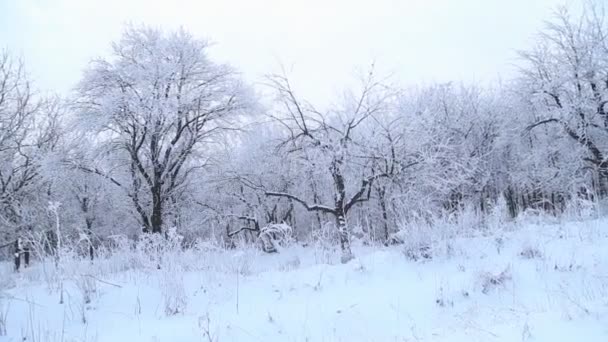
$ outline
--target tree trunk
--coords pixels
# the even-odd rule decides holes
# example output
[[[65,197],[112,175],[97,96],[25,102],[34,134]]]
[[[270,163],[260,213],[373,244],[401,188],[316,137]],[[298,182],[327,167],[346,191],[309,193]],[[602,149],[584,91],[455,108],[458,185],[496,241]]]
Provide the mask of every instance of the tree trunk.
[[[347,263],[354,258],[351,248],[348,228],[346,218],[344,213],[339,213],[336,217],[337,224],[340,241],[341,251],[342,255],[341,256],[341,261],[343,264]]]
[[[605,198],[608,194],[608,167],[607,169],[605,165],[600,165],[599,169],[598,170],[598,188],[597,192],[600,198]]]
[[[152,206],[151,225],[152,233],[162,233],[162,225],[163,223],[162,210],[161,185],[155,185],[152,189]]]
[[[509,213],[511,218],[515,218],[517,215],[517,196],[515,192],[511,187],[507,187],[503,194],[505,198]]]
[[[182,213],[178,204],[178,200],[175,195],[171,195],[169,198],[170,202],[170,219],[172,226],[173,227],[177,229],[179,231],[181,231],[182,225]]]
[[[318,203],[320,202],[320,198],[319,198],[316,185],[313,177],[311,183],[311,187],[313,194],[313,201],[314,203]],[[319,231],[322,230],[322,226],[321,213],[317,210],[315,213],[317,223],[318,227],[317,225]]]
[[[79,199],[81,205],[81,209],[85,216],[86,232],[88,239],[88,245],[89,243],[88,249],[90,260],[94,260],[93,234],[92,227],[93,227],[94,217],[90,214],[89,201],[89,197],[85,195],[82,199]],[[88,189],[85,185],[85,191]]]
[[[19,238],[15,241],[14,246],[15,251],[14,254],[14,269],[17,273],[18,272],[20,268],[20,264],[22,249],[22,243],[20,238]]]
[[[388,218],[388,213],[387,209],[385,196],[386,190],[384,186],[382,186],[377,188],[377,191],[382,214],[383,223],[384,231],[384,238],[385,242],[388,242],[390,233],[389,231]]]
[[[90,260],[94,260],[94,255],[93,236],[92,229],[93,219],[90,217],[86,217],[85,220],[87,228],[87,233],[89,245],[89,254]]]
[[[335,195],[335,214],[342,253],[341,260],[343,264],[348,262],[354,258],[350,244],[349,232],[346,219],[345,205],[346,197],[344,179],[340,170],[341,160],[337,160],[332,163],[331,170],[334,181],[336,194]]]

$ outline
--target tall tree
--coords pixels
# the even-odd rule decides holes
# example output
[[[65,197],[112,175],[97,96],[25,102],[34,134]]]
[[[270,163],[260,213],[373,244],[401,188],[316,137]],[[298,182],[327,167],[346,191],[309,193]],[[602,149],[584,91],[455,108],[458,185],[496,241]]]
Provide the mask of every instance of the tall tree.
[[[120,160],[118,167],[128,175],[126,182],[110,175],[87,167],[83,169],[102,174],[118,185],[126,189],[145,231],[157,233],[162,232],[168,204],[176,199],[192,174],[202,166],[201,157],[207,144],[212,141],[214,136],[231,127],[231,120],[246,107],[248,95],[236,72],[228,66],[212,62],[207,55],[208,43],[203,40],[196,39],[183,30],[171,33],[144,27],[128,27],[119,42],[112,45],[112,58],[95,60],[79,85],[79,101],[83,121],[94,124],[89,129],[96,133],[101,144],[108,147],[108,151]]]
[[[22,61],[15,58],[7,51],[0,51],[0,226],[4,232],[10,235],[16,231],[33,226],[35,213],[43,208],[39,207],[40,199],[47,193],[43,187],[44,181],[40,171],[40,164],[43,154],[56,144],[59,134],[58,124],[59,112],[59,102],[55,99],[46,99],[36,95],[28,78]]]
[[[535,123],[528,126],[529,130],[545,125],[551,125],[562,132],[576,144],[584,148],[585,154],[580,158],[595,170],[596,186],[597,191],[602,197],[608,195],[608,40],[608,27],[602,10],[588,5],[582,15],[576,18],[565,8],[558,9],[554,20],[549,22],[545,30],[541,32],[537,46],[534,49],[520,53],[527,65],[522,69],[522,82],[540,115]]]

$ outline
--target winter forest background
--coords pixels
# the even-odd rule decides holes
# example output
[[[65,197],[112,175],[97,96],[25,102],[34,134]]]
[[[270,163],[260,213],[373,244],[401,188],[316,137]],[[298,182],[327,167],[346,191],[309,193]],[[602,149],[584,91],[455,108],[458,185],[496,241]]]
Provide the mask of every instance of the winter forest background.
[[[319,239],[341,244],[344,260],[351,259],[350,242],[354,239],[373,244],[397,242],[396,234],[417,222],[458,215],[463,210],[479,213],[481,226],[485,215],[498,211],[512,218],[530,210],[558,215],[604,199],[608,190],[608,50],[607,29],[603,8],[588,6],[581,16],[561,7],[538,37],[535,49],[520,52],[520,74],[514,79],[484,87],[472,84],[446,83],[400,89],[397,80],[376,73],[372,64],[356,73],[358,84],[320,108],[298,95],[290,81],[288,67],[282,73],[269,75],[256,88],[241,81],[237,68],[208,59],[208,44],[184,30],[174,32],[138,25],[127,26],[121,39],[112,45],[112,56],[91,62],[71,98],[45,97],[37,93],[18,57],[5,50],[0,61],[1,183],[2,241],[9,242],[21,234],[37,240],[57,241],[55,223],[58,218],[66,242],[107,246],[116,234],[136,239],[146,232],[163,233],[175,228],[189,245],[200,239],[218,241],[229,246],[266,236],[288,235],[299,243]],[[293,231],[264,230],[286,228],[287,224]]]
[[[71,95],[62,97],[39,93],[19,55],[3,49],[0,58],[0,241],[4,261],[12,260],[12,243],[19,237],[31,245],[33,264],[50,257],[58,265],[60,258],[102,259],[118,250],[141,248],[161,266],[165,245],[176,244],[183,250],[211,245],[228,250],[253,247],[270,254],[292,246],[323,246],[340,252],[331,262],[349,263],[356,256],[353,246],[380,247],[407,243],[437,225],[466,221],[467,230],[489,232],[499,223],[513,222],[522,217],[602,217],[608,189],[608,23],[602,1],[587,2],[582,11],[560,6],[536,37],[534,48],[519,52],[517,76],[487,85],[454,82],[403,87],[395,77],[380,73],[373,63],[353,71],[354,86],[344,89],[326,104],[317,104],[300,95],[290,76],[290,65],[250,85],[242,79],[237,65],[228,65],[209,57],[210,44],[184,29],[173,31],[137,24],[127,25],[121,38],[112,44],[110,56],[91,61]],[[421,243],[407,250],[414,259],[427,257],[428,246]]]

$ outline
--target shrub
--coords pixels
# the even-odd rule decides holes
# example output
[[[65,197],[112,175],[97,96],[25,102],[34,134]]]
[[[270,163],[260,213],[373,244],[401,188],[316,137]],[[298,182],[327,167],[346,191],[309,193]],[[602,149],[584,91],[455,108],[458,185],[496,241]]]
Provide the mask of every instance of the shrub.
[[[527,259],[531,259],[542,258],[542,254],[538,248],[528,246],[523,249],[519,254],[522,258]]]
[[[493,290],[499,287],[504,287],[508,281],[512,280],[512,276],[510,271],[510,267],[508,267],[498,274],[494,274],[489,272],[482,273],[480,276],[481,282],[482,293],[487,294]]]

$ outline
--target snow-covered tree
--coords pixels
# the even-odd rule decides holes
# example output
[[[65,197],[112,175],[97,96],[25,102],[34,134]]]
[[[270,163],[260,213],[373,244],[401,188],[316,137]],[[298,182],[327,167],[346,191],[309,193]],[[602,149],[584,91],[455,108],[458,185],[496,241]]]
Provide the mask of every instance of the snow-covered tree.
[[[565,7],[558,10],[554,18],[541,33],[536,48],[520,53],[526,63],[522,70],[521,84],[527,91],[528,97],[532,103],[536,120],[527,127],[528,130],[536,130],[550,125],[552,129],[557,130],[570,139],[583,153],[580,157],[594,172],[594,187],[602,198],[608,194],[608,29],[603,11],[588,5],[586,9],[580,16],[573,15]]]
[[[362,86],[359,92],[346,91],[340,103],[326,111],[317,110],[314,106],[297,97],[286,75],[273,75],[268,78],[270,85],[276,92],[281,109],[271,115],[275,123],[281,127],[285,133],[278,146],[286,159],[295,159],[304,164],[304,168],[313,168],[325,179],[331,190],[326,192],[327,196],[310,200],[305,197],[306,192],[294,193],[278,191],[271,189],[265,191],[266,196],[288,198],[300,204],[309,211],[326,213],[334,217],[339,236],[342,253],[341,262],[346,263],[353,258],[349,236],[348,215],[355,205],[369,200],[373,182],[381,178],[389,176],[391,171],[377,169],[377,158],[383,158],[370,147],[365,124],[376,116],[380,116],[390,111],[395,92],[381,82],[371,72],[362,79]],[[392,172],[398,172],[403,166],[398,165]]]
[[[60,102],[56,99],[37,96],[28,78],[22,61],[15,58],[7,51],[1,51],[0,56],[0,227],[6,238],[14,238],[14,234],[20,231],[22,235],[36,225],[44,225],[40,213],[45,211],[45,196],[48,196],[48,187],[40,171],[40,163],[45,153],[54,148],[60,135],[59,126]]]
[[[233,117],[244,112],[250,99],[247,89],[243,85],[237,74],[231,67],[211,61],[207,54],[207,41],[196,39],[184,30],[170,33],[146,27],[128,27],[121,40],[112,46],[112,58],[95,60],[85,74],[79,86],[79,102],[83,129],[97,133],[98,143],[108,151],[121,174],[115,177],[103,171],[83,166],[82,170],[102,174],[119,186],[125,188],[139,216],[144,231],[160,233],[165,225],[169,206],[176,206],[191,176],[204,165],[205,149],[211,149],[214,137],[224,131],[233,128]]]

